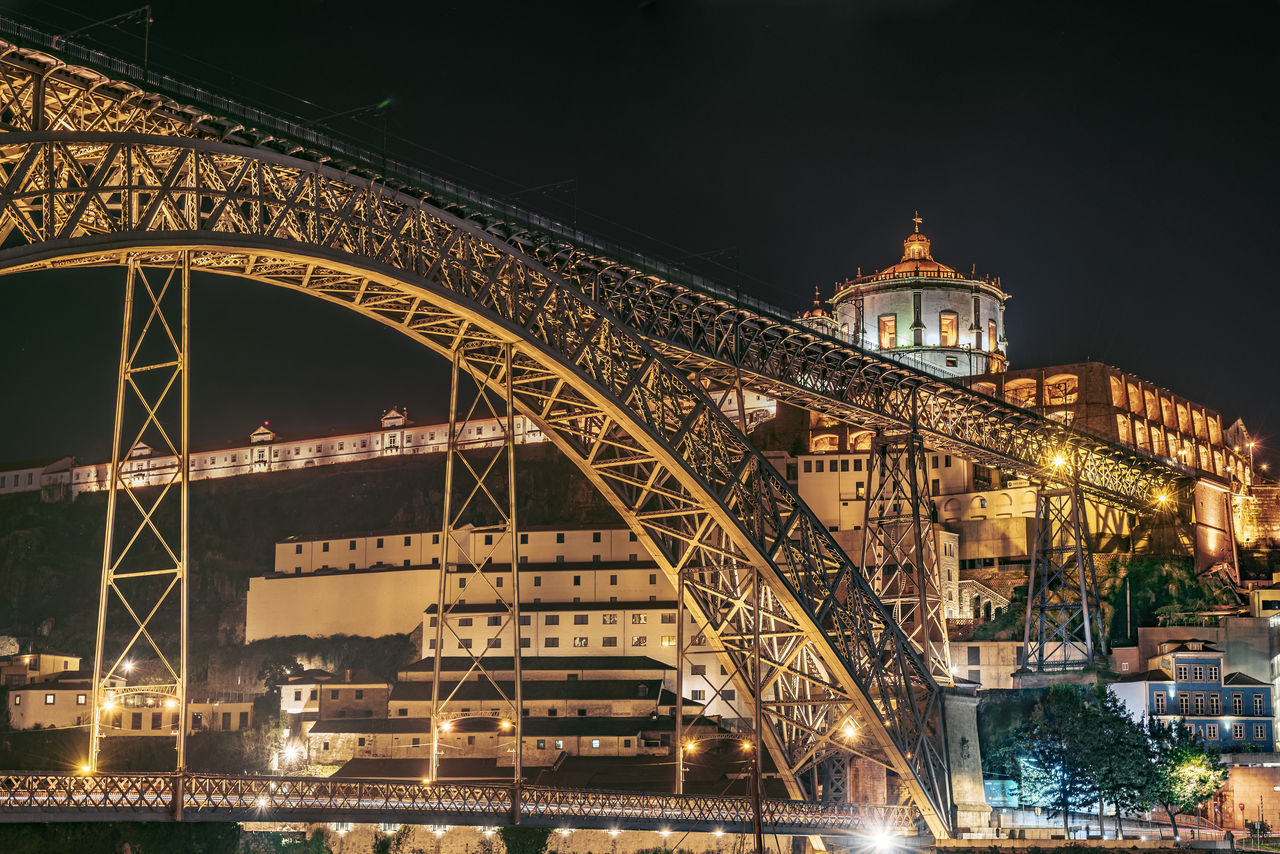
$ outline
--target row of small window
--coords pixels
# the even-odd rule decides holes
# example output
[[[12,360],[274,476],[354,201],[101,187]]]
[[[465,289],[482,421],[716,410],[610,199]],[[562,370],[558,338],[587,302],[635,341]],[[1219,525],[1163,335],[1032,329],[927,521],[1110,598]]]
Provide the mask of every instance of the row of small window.
[[[1220,677],[1220,667],[1213,665],[1192,665],[1180,664],[1175,666],[1175,677],[1177,681],[1185,681],[1202,682],[1206,681],[1206,669],[1207,671],[1207,681],[1216,683]]]
[[[592,532],[592,543],[602,543],[602,532]],[[484,545],[494,545],[494,534],[484,534]],[[565,541],[565,533],[559,531],[556,535],[556,542],[562,545]],[[432,533],[432,545],[440,545],[440,534]],[[528,545],[528,533],[521,533],[520,538],[521,545]],[[357,550],[357,540],[348,540],[348,550]],[[412,537],[406,534],[403,538],[403,545],[407,547],[411,545]],[[321,550],[326,553],[330,551],[330,542],[321,542]],[[384,548],[384,538],[379,537],[375,542],[375,548]],[[295,554],[303,554],[303,544],[295,544]],[[629,541],[634,542],[638,540],[637,535],[633,532],[629,532]]]
[[[1217,715],[1222,713],[1221,695],[1216,693],[1192,692],[1179,692],[1177,696],[1178,714]],[[1166,693],[1158,688],[1153,697],[1153,712],[1157,715],[1167,714]],[[1252,704],[1254,716],[1266,715],[1266,701],[1263,693],[1254,693]],[[1232,693],[1231,698],[1231,714],[1237,716],[1243,715],[1245,706],[1242,693]]]
[[[1203,725],[1203,731],[1200,733],[1206,741],[1214,741],[1220,739],[1220,729],[1218,724],[1209,723]],[[1243,741],[1246,737],[1246,724],[1231,724],[1231,739],[1235,741]],[[1266,724],[1254,724],[1252,728],[1252,741],[1265,741],[1267,737]],[[1188,723],[1187,727],[1190,732],[1195,734],[1198,728],[1195,723]]]
[[[948,347],[956,347],[958,343],[958,313],[954,311],[940,311],[939,316],[939,346]],[[878,328],[880,349],[892,349],[898,347],[896,314],[886,314],[878,316]],[[997,348],[997,328],[995,320],[987,320],[987,341],[993,353]],[[924,325],[918,322],[913,324],[913,344],[920,347],[924,344]],[[983,350],[983,334],[980,328],[971,329],[973,350]],[[914,311],[917,322],[920,315],[920,295],[915,293]],[[975,297],[974,316],[978,314],[977,296]]]
[[[21,486],[21,474],[13,474],[11,488],[16,488]],[[0,489],[6,488],[6,482],[9,475],[0,475]],[[26,478],[26,485],[33,485],[34,479],[34,473],[27,473]]]
[[[384,547],[385,539],[380,537],[375,539],[375,548],[380,549]],[[348,550],[356,551],[357,545],[357,540],[348,540]],[[330,551],[330,542],[322,542],[322,552],[326,553]],[[411,545],[411,536],[403,536],[403,545],[407,547]],[[295,554],[303,554],[303,544],[295,544]],[[434,535],[433,543],[438,544],[439,535]]]
[[[607,636],[600,639],[602,648],[618,648],[618,636]],[[590,638],[583,636],[572,637],[572,647],[577,648],[589,648]],[[648,647],[648,636],[631,636],[630,647]],[[487,638],[485,645],[487,649],[502,649],[502,639],[498,637]],[[544,648],[552,649],[560,647],[560,637],[548,637],[544,639]],[[473,638],[460,638],[457,643],[457,649],[473,649]],[[675,647],[677,638],[673,636],[661,636],[660,645],[664,647]],[[520,649],[532,649],[532,638],[522,637],[520,641]],[[702,646],[706,644],[706,638],[700,635],[691,640],[691,645]],[[436,639],[432,638],[428,640],[428,649],[436,650]]]
[[[632,613],[629,622],[634,625],[643,625],[648,623],[648,613]],[[615,613],[606,613],[601,615],[601,624],[606,625],[617,625],[619,615]],[[550,626],[560,625],[560,614],[545,614],[543,625]],[[675,624],[677,615],[673,612],[664,612],[660,616],[661,624]],[[505,618],[500,615],[485,617],[487,626],[501,626]],[[589,625],[589,614],[574,614],[573,625]],[[457,620],[458,627],[472,627],[474,618],[462,617]],[[521,614],[519,624],[525,626],[531,625],[531,615]],[[438,626],[437,617],[433,616],[429,618],[429,627]],[[696,623],[694,617],[690,614],[690,624]]]
[[[364,699],[364,689],[354,689],[354,700],[360,700]],[[340,691],[336,689],[331,689],[330,694],[330,700],[338,700],[340,696]],[[318,700],[317,689],[310,689],[309,696],[309,700]],[[302,701],[302,691],[296,689],[294,692],[294,701]]]
[[[846,458],[829,459],[829,466],[826,465],[828,461],[823,459],[803,459],[803,472],[808,473],[824,473],[824,471],[837,472],[863,472],[863,460],[856,457],[852,459]],[[944,468],[952,466],[952,459],[950,455],[941,455]],[[931,459],[931,468],[938,469],[940,461],[940,455],[933,455]],[[934,491],[937,491],[937,481],[934,481]]]
[[[46,693],[44,696],[44,705],[56,705],[56,693]],[[87,695],[83,693],[76,694],[75,705],[83,706],[87,704]],[[22,704],[23,694],[14,694],[13,699],[13,705],[18,706]]]

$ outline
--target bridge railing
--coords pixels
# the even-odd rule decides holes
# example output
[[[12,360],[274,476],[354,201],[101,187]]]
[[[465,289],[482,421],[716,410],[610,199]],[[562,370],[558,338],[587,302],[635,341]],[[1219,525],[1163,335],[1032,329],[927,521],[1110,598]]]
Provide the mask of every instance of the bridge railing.
[[[529,786],[520,787],[458,783],[423,784],[407,781],[199,774],[53,774],[33,772],[0,772],[0,821],[100,821],[181,819],[191,821],[349,820],[366,821],[395,820],[404,823],[468,823],[487,826],[514,823],[560,827],[714,829],[739,832],[752,827],[752,801],[738,796],[679,795]],[[918,811],[909,805],[854,805],[830,806],[798,801],[766,799],[762,802],[761,822],[769,831],[796,834],[913,834]]]

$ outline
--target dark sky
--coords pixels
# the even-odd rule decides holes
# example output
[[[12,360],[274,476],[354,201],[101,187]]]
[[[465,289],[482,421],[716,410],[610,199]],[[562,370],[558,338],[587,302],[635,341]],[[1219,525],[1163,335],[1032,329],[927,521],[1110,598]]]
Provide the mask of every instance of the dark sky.
[[[330,125],[391,154],[601,234],[669,259],[708,255],[687,265],[782,306],[804,308],[816,286],[895,262],[917,208],[939,261],[1000,276],[1009,292],[1008,337],[1015,367],[1102,359],[1244,421],[1268,444],[1280,444],[1275,240],[1280,181],[1277,159],[1280,5],[1275,2],[695,2],[466,2],[376,3],[155,1],[150,53],[154,68],[308,120],[393,98],[387,110]],[[445,364],[405,338],[316,300],[251,283],[201,278],[193,296],[193,439],[198,446],[242,438],[264,419],[291,436],[372,423],[384,407],[403,402],[420,421],[444,413],[436,391]],[[68,452],[90,460],[108,452],[122,276],[79,273],[9,280],[0,341],[4,400],[0,457],[17,458]],[[75,0],[8,1],[4,13],[62,33],[131,5]],[[140,26],[94,29],[81,40],[136,60],[141,58]],[[571,181],[541,193],[526,188]]]

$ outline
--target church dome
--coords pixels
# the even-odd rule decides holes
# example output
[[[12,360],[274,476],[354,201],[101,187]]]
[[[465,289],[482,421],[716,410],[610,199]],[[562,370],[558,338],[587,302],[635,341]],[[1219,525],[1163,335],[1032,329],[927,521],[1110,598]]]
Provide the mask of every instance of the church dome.
[[[862,277],[859,281],[880,281],[918,276],[938,278],[958,278],[959,274],[952,268],[935,260],[931,253],[931,243],[928,237],[920,232],[921,219],[918,214],[914,217],[915,229],[903,242],[904,251],[900,262],[866,277]]]

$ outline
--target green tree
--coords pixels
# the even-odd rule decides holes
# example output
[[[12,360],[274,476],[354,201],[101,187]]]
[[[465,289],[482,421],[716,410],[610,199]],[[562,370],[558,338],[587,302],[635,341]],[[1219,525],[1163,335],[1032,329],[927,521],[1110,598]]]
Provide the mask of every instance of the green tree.
[[[1115,823],[1117,839],[1122,835],[1121,817],[1123,813],[1145,810],[1151,803],[1156,779],[1155,766],[1152,760],[1152,748],[1143,725],[1129,717],[1124,706],[1117,697],[1101,685],[1098,689],[1095,725],[1088,737],[1088,762],[1093,771],[1099,802],[1099,824],[1102,828],[1104,802],[1112,803],[1116,809]]]
[[[542,854],[546,850],[547,842],[552,831],[550,828],[544,828],[521,826],[508,826],[499,828],[499,833],[507,854]]]
[[[1062,814],[1064,829],[1069,835],[1070,811],[1092,804],[1097,790],[1088,747],[1092,731],[1097,725],[1098,711],[1085,702],[1078,688],[1070,685],[1054,685],[1038,702],[1019,737],[1019,753],[1023,770],[1022,781],[1024,787],[1033,799],[1042,800]]]
[[[1183,720],[1170,724],[1149,717],[1147,731],[1155,762],[1155,777],[1151,800],[1164,808],[1169,816],[1174,836],[1179,836],[1175,816],[1189,811],[1208,799],[1221,788],[1227,778],[1227,771],[1219,760],[1217,751],[1206,746],[1199,736],[1190,731]]]
[[[295,656],[284,654],[271,655],[264,660],[257,675],[263,682],[268,691],[278,699],[280,686],[286,682],[291,675],[302,672],[304,668]]]

